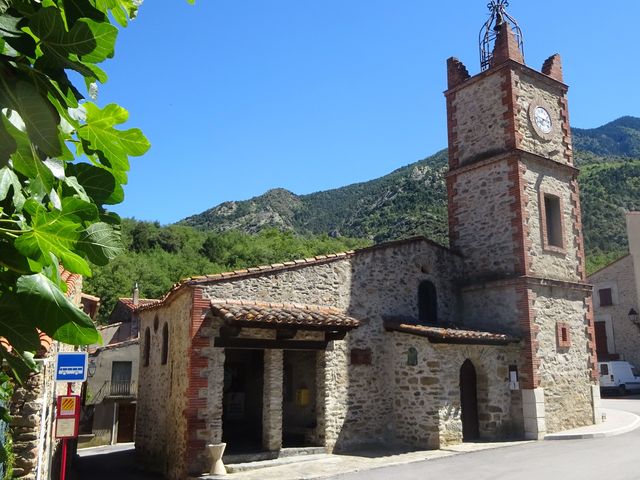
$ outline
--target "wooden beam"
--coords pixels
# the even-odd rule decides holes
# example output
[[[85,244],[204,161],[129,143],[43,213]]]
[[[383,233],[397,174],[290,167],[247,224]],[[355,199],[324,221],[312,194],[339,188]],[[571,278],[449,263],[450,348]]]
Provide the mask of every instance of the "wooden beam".
[[[272,349],[295,350],[325,350],[327,346],[327,341],[291,340],[278,340],[262,339],[240,338],[231,338],[215,337],[213,346],[222,348],[245,349]]]
[[[224,325],[220,327],[220,336],[224,338],[228,338],[237,337],[240,333],[242,328],[238,326],[232,325]]]
[[[296,328],[286,327],[281,327],[283,328],[278,328],[276,332],[276,339],[279,340],[289,340],[295,337],[297,330]]]

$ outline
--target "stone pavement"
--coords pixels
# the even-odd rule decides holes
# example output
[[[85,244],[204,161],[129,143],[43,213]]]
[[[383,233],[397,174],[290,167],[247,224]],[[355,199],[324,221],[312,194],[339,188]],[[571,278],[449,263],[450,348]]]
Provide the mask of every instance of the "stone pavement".
[[[379,451],[364,451],[338,455],[321,454],[299,457],[278,459],[259,462],[259,469],[245,470],[248,465],[228,465],[228,476],[200,476],[198,480],[218,479],[237,480],[307,480],[331,477],[336,475],[373,469],[387,466],[400,465],[427,460],[442,458],[476,451],[514,446],[531,442],[519,441],[510,442],[491,442],[466,443],[437,450],[394,453]],[[579,439],[598,438],[626,433],[640,426],[640,417],[632,413],[613,409],[601,409],[606,421],[600,424],[576,429],[545,436],[545,440]]]

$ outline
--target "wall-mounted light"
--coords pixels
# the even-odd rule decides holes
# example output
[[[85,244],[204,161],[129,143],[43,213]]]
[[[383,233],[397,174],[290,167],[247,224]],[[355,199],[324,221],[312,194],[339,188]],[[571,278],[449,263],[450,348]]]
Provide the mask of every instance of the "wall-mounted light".
[[[92,359],[89,361],[88,370],[87,372],[89,377],[93,377],[95,375],[97,367],[94,359]]]
[[[628,314],[630,321],[636,325],[640,326],[639,314],[638,313],[634,308],[631,308]]]

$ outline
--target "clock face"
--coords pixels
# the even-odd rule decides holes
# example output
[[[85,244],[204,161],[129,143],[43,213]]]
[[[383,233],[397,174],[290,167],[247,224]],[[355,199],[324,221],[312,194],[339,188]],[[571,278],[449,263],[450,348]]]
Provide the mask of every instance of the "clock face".
[[[552,124],[551,117],[548,111],[544,107],[540,106],[536,106],[534,110],[534,120],[536,125],[540,130],[543,134],[549,134],[552,130]]]

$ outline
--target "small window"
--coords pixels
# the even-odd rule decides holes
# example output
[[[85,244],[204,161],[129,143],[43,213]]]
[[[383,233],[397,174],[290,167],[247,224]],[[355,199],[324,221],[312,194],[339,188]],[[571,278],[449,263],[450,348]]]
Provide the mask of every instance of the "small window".
[[[150,329],[147,327],[145,331],[144,339],[143,356],[143,365],[145,366],[149,366],[150,354]]]
[[[608,366],[607,364],[601,364],[600,367],[600,375],[603,376],[609,375],[609,371]]]
[[[416,348],[412,347],[409,347],[407,354],[407,365],[410,366],[417,366],[418,362],[418,354]]]
[[[131,394],[132,366],[132,362],[128,361],[113,361],[112,364],[110,394],[114,396],[127,396]]]
[[[560,198],[554,195],[544,194],[544,208],[545,218],[546,240],[547,246],[563,248],[564,244],[563,241],[562,226],[561,211]]]
[[[420,283],[418,291],[418,320],[420,324],[437,324],[438,320],[437,311],[437,295],[435,285],[431,282],[426,280]]]
[[[601,307],[606,306],[611,306],[613,305],[612,298],[612,292],[611,288],[607,288],[603,289],[599,289],[598,293]]]
[[[159,319],[158,315],[155,315],[154,320],[153,326],[154,330],[154,333],[158,333],[157,332],[159,325]]]
[[[559,322],[556,326],[556,333],[557,337],[558,347],[563,348],[571,348],[571,340],[570,327],[567,323]]]
[[[161,364],[163,365],[167,364],[168,357],[169,337],[168,325],[166,322],[163,327],[162,338],[162,351]]]

